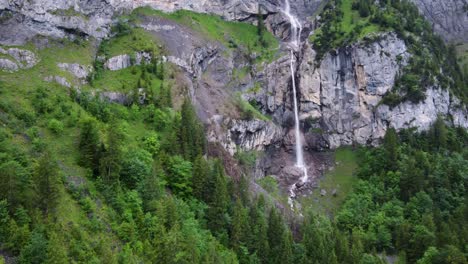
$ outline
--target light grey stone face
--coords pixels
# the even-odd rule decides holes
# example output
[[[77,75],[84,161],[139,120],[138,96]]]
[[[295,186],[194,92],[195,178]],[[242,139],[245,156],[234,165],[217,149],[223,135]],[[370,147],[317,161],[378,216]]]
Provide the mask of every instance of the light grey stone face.
[[[428,21],[432,24],[434,31],[441,35],[447,42],[468,42],[468,13],[467,9],[468,5],[468,0],[410,0],[416,4],[421,14],[423,14]]]

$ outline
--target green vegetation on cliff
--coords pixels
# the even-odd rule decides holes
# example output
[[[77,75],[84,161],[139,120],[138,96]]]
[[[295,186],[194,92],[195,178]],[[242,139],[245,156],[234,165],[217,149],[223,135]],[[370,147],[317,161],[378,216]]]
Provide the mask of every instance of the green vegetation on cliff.
[[[430,87],[439,86],[445,89],[450,88],[453,93],[465,103],[468,99],[468,80],[456,60],[456,53],[453,47],[447,47],[439,36],[433,33],[431,26],[419,13],[417,7],[412,3],[406,0],[386,1],[362,0],[333,0],[328,3],[323,10],[320,22],[321,26],[310,38],[317,53],[317,60],[321,60],[326,53],[332,50],[349,45],[359,40],[363,40],[363,43],[378,40],[379,35],[370,33],[387,32],[396,32],[399,38],[404,40],[412,56],[407,66],[404,67],[397,79],[395,87],[385,96],[383,102],[393,107],[404,101],[419,102],[425,99],[425,91]]]
[[[271,33],[261,27],[257,27],[247,23],[233,22],[226,21],[217,16],[213,15],[196,13],[191,11],[184,10],[180,10],[173,13],[166,13],[148,8],[136,8],[130,17],[136,20],[141,19],[140,16],[155,16],[171,20],[180,24],[188,27],[202,34],[212,40],[218,41],[232,49],[241,49],[249,55],[254,52],[258,57],[258,61],[268,61],[273,59],[279,47],[279,42]]]
[[[337,168],[323,179],[321,187],[347,184],[346,188],[339,189],[340,200],[324,209],[333,210],[333,219],[321,214],[321,209],[305,213],[305,217],[285,220],[283,213],[261,195],[254,197],[249,192],[248,169],[236,173],[236,163],[217,144],[207,144],[203,127],[186,93],[174,93],[172,68],[158,59],[163,53],[155,40],[138,30],[122,24],[115,29],[116,35],[95,50],[92,41],[48,41],[46,46],[39,49],[30,44],[23,48],[34,51],[41,61],[33,67],[13,73],[0,72],[0,263],[14,259],[19,263],[294,263],[383,263],[381,256],[398,255],[401,263],[466,263],[467,225],[466,181],[468,137],[465,130],[448,128],[442,119],[437,120],[429,132],[420,134],[408,130],[398,134],[389,129],[382,147],[363,149],[356,165],[355,154],[348,149],[336,152]],[[76,63],[95,66],[95,74],[79,89],[65,87],[43,79],[49,76],[62,76],[75,86],[74,76],[56,66],[60,62]],[[99,57],[135,52],[141,49],[152,53],[154,60],[117,71],[105,70]],[[235,156],[242,167],[255,168],[256,153],[240,153]],[[128,99],[124,104],[112,103],[102,94],[103,90],[118,91]],[[258,182],[281,199],[275,179],[268,177]],[[252,103],[240,102],[246,116],[261,118]],[[140,88],[148,95],[144,98],[137,97]],[[259,42],[255,27],[246,27],[256,34],[255,43]]]

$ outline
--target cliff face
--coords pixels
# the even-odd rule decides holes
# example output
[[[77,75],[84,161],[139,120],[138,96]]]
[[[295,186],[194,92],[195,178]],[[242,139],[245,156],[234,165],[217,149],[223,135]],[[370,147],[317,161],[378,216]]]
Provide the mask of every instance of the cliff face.
[[[418,104],[405,102],[392,109],[380,103],[384,94],[393,87],[396,75],[407,62],[410,56],[404,43],[393,34],[389,33],[380,36],[377,40],[357,43],[326,54],[319,65],[315,61],[315,52],[306,40],[301,52],[297,54],[297,80],[300,97],[300,116],[307,146],[314,149],[331,148],[355,143],[364,144],[377,144],[389,126],[398,129],[414,127],[424,131],[436,119],[438,114],[449,116],[454,125],[468,127],[467,109],[446,90],[435,87],[428,88],[425,100]],[[263,150],[271,146],[289,146],[294,142],[288,139],[293,120],[292,109],[291,80],[287,48],[283,44],[275,61],[258,65],[249,65],[250,58],[241,52],[227,52],[227,48],[218,42],[206,39],[186,27],[165,19],[143,19],[139,26],[155,35],[166,48],[168,53],[165,59],[178,67],[182,73],[178,79],[193,97],[200,116],[208,124],[210,140],[220,142],[232,154],[239,148],[247,150]],[[255,22],[258,11],[258,2],[253,0],[213,0],[197,1],[185,0],[131,1],[127,0],[69,1],[45,0],[41,1],[27,0],[1,1],[0,2],[1,18],[0,45],[22,45],[37,35],[59,38],[92,36],[99,39],[108,36],[115,15],[140,6],[149,5],[158,10],[171,11],[182,9],[218,14],[229,20]],[[435,24],[435,29],[450,40],[466,38],[466,0],[435,1],[415,0],[420,9]],[[281,11],[283,0],[260,0],[261,10],[270,31],[283,40],[288,40],[290,26]],[[242,120],[235,116],[226,116],[234,107],[230,100],[234,92],[241,92],[243,99],[256,102],[262,112],[272,117],[272,121]],[[34,65],[35,57],[23,49],[23,55],[13,56],[18,53],[14,49],[0,48],[0,53],[9,54],[16,60],[0,58],[0,67],[11,72]],[[291,0],[291,7],[305,24],[303,40],[311,27],[308,17],[314,13],[323,1]],[[108,60],[105,65],[106,69],[115,70],[129,67],[131,63],[129,54],[122,54]],[[77,72],[77,78],[83,80],[90,71],[87,66],[65,66],[66,71]],[[233,70],[251,66],[252,70],[240,79],[234,75]],[[147,53],[138,52],[136,61],[149,60]],[[71,86],[54,75],[48,79]]]
[[[468,0],[410,0],[415,3],[420,11],[433,26],[434,31],[440,34],[446,41],[453,42],[468,42]]]
[[[258,5],[261,4],[261,11],[271,29],[275,28],[275,33],[286,36],[287,27],[283,27],[285,21],[281,18],[280,9],[284,3],[280,0],[205,0],[201,1],[185,0],[102,0],[91,1],[83,0],[70,1],[50,0],[0,0],[0,25],[2,29],[0,33],[0,44],[7,45],[21,45],[38,35],[57,38],[72,37],[85,37],[89,36],[99,39],[109,36],[112,19],[115,15],[124,13],[141,6],[150,6],[155,9],[170,12],[183,9],[203,13],[210,13],[220,15],[226,20],[249,21],[255,21],[259,10]],[[294,0],[290,2],[292,7],[304,20],[318,9],[323,0],[304,1],[300,0]]]
[[[307,46],[304,55],[303,61],[300,67],[299,77],[301,90],[301,111],[303,119],[309,118],[315,121],[314,126],[321,129],[324,137],[331,148],[351,144],[355,142],[361,144],[376,144],[385,134],[387,127],[393,127],[398,130],[405,128],[416,127],[420,130],[428,129],[431,123],[435,121],[438,114],[452,116],[455,125],[468,127],[466,108],[460,108],[457,98],[451,96],[449,91],[434,87],[429,88],[426,93],[426,98],[423,102],[416,104],[409,102],[402,103],[393,109],[381,103],[382,96],[394,86],[396,76],[402,67],[406,65],[410,56],[404,42],[392,34],[383,34],[378,41],[370,43],[359,43],[340,49],[335,53],[330,53],[325,56],[319,67],[311,63],[314,59],[314,52]]]
[[[357,43],[326,54],[319,65],[315,61],[315,52],[307,43],[304,47],[297,75],[300,93],[300,118],[303,122],[303,126],[309,148],[334,148],[355,143],[362,144],[378,144],[388,128],[393,127],[397,130],[414,127],[425,131],[436,119],[439,114],[451,117],[454,125],[468,127],[467,111],[465,106],[461,106],[457,98],[452,96],[448,90],[444,90],[438,87],[430,87],[427,91],[425,100],[417,104],[405,102],[393,108],[381,103],[383,95],[394,86],[395,78],[411,56],[408,52],[405,43],[394,34],[390,33],[381,35],[377,40],[368,43],[364,42]],[[292,113],[289,70],[289,62],[287,56],[266,67],[265,72],[260,75],[264,89],[253,95],[247,95],[248,99],[253,99],[263,106],[263,110],[272,115],[277,123],[287,126],[291,123]]]

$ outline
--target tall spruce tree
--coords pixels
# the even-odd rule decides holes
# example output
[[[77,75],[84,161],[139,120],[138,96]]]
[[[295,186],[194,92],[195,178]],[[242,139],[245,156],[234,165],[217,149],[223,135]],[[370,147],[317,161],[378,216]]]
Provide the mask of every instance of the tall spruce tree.
[[[209,207],[207,213],[208,226],[213,233],[218,236],[222,236],[226,229],[226,219],[227,207],[229,202],[229,198],[227,190],[227,180],[224,174],[224,170],[222,164],[218,159],[214,163],[210,178],[211,178],[207,187],[207,202]]]
[[[120,125],[116,119],[112,120],[107,133],[107,143],[104,151],[100,160],[101,177],[108,183],[116,183],[119,179],[121,169],[121,165],[123,154],[123,145],[126,137],[125,133]]]
[[[97,122],[94,118],[89,118],[84,120],[81,124],[81,129],[79,142],[80,158],[80,164],[92,170],[94,175],[97,175],[99,171],[100,149],[101,145],[99,131],[97,126]]]
[[[193,161],[198,156],[203,154],[205,146],[205,140],[203,127],[198,119],[194,109],[191,103],[189,98],[185,98],[181,111],[181,120],[179,130],[179,138],[183,157],[187,160]]]
[[[268,230],[267,232],[269,248],[269,255],[268,259],[269,263],[276,264],[287,263],[282,261],[289,258],[292,253],[290,253],[291,247],[288,243],[290,243],[287,233],[286,227],[280,214],[278,213],[276,208],[272,208],[269,215],[268,222]]]
[[[207,202],[204,195],[204,190],[206,187],[206,183],[208,179],[207,179],[209,175],[209,165],[207,161],[203,157],[199,155],[195,160],[193,166],[192,187],[193,191],[192,192],[194,197],[202,201],[203,201]]]
[[[384,147],[386,155],[387,164],[385,165],[391,170],[396,170],[397,168],[398,154],[398,136],[395,129],[393,128],[389,128],[386,133],[384,139]]]
[[[39,159],[36,167],[34,173],[34,179],[36,194],[37,199],[36,200],[37,207],[40,208],[44,215],[46,216],[52,211],[56,208],[58,200],[60,193],[60,189],[61,179],[57,162],[52,156],[49,152],[45,152]]]

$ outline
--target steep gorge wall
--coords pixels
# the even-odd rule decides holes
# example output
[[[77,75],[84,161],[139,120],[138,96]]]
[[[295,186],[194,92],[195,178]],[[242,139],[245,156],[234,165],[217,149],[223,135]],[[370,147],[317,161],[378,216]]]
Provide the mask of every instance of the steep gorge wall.
[[[420,131],[427,130],[439,115],[446,116],[454,126],[468,127],[468,111],[450,91],[436,86],[427,88],[425,100],[419,103],[404,102],[393,108],[381,103],[383,96],[394,86],[396,77],[407,63],[411,55],[404,42],[392,33],[383,34],[375,41],[355,43],[326,54],[319,64],[315,62],[315,53],[309,44],[305,44],[297,76],[300,93],[300,116],[308,146],[313,149],[334,148],[344,145],[359,144],[378,144],[388,128],[393,127],[398,130],[415,127]],[[291,123],[291,103],[290,78],[288,79],[287,63],[282,58],[267,67],[261,76],[267,76],[263,81],[263,89],[255,94],[245,95],[251,100],[257,101],[265,112],[270,114],[278,124],[288,127]]]
[[[434,31],[441,35],[447,42],[468,42],[468,0],[411,0],[425,17],[433,26]]]
[[[381,35],[380,39],[372,43],[361,42],[340,49],[325,56],[318,67],[310,62],[314,60],[314,52],[307,46],[304,55],[303,62],[300,68],[299,76],[301,91],[301,111],[303,120],[309,118],[316,121],[315,127],[320,128],[328,147],[335,148],[341,145],[360,144],[377,144],[390,126],[398,130],[415,127],[420,131],[429,129],[430,125],[436,120],[439,114],[448,117],[455,126],[468,127],[468,119],[466,106],[460,104],[459,100],[451,95],[450,91],[436,86],[428,87],[425,100],[417,104],[406,101],[393,108],[381,103],[383,96],[394,86],[396,77],[407,63],[411,55],[407,50],[405,43],[394,34],[390,33]]]

